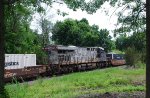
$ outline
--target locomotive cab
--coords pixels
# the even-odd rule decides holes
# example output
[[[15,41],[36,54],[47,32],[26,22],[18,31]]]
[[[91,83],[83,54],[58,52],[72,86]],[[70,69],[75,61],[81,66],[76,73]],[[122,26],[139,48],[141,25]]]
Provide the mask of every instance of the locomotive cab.
[[[106,53],[103,48],[99,47],[97,49],[97,58],[99,58],[99,61],[107,61]]]
[[[68,47],[60,45],[48,45],[50,46],[46,46],[48,47],[44,49],[47,50],[48,54],[48,58],[49,64],[61,64],[59,63],[63,64],[61,63],[66,63],[70,61],[71,61],[71,56],[73,56],[73,53],[74,55],[76,48],[77,50],[77,47],[73,47],[73,46]]]

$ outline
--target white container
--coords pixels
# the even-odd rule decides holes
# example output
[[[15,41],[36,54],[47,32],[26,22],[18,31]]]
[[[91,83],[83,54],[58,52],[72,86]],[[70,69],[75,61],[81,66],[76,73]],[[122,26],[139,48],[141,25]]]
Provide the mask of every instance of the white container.
[[[31,66],[36,66],[36,54],[5,54],[5,69],[19,69]]]

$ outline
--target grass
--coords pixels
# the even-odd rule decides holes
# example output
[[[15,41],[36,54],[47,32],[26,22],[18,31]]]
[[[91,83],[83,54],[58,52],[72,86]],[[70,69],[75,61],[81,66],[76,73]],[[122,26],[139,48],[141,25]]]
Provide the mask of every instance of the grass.
[[[126,54],[122,51],[116,50],[112,50],[112,52],[119,54]]]
[[[5,87],[10,97],[11,98],[72,98],[85,94],[103,93],[108,92],[126,92],[141,91],[145,91],[145,82],[144,84],[145,79],[145,68],[135,69],[126,69],[118,67],[116,68],[109,68],[97,70],[86,72],[73,73],[71,74],[57,77],[53,77],[48,79],[42,79],[40,78],[32,83],[26,83],[18,84],[20,83],[12,84],[7,84],[6,87]],[[143,84],[144,85],[136,85],[134,84],[138,82]]]

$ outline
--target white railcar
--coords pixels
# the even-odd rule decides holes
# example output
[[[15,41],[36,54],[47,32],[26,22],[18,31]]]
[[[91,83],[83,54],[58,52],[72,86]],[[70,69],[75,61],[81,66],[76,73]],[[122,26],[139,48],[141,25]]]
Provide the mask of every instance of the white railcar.
[[[35,66],[36,66],[36,54],[5,54],[5,69],[21,69],[26,67]]]

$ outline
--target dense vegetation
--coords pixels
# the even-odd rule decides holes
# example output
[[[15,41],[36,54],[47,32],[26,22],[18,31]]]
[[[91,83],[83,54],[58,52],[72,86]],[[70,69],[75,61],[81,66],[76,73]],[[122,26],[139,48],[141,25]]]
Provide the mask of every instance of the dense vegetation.
[[[124,51],[125,53],[125,57],[128,65],[132,66],[136,67],[135,66],[138,62],[145,63],[146,63],[146,36],[145,32],[141,32],[137,33],[133,33],[133,35],[126,37],[128,36],[120,36],[120,37],[116,39],[116,48],[121,51]]]
[[[16,84],[6,85],[6,90],[7,90],[10,97],[13,98],[72,98],[83,95],[88,94],[93,94],[111,92],[113,93],[118,92],[126,92],[145,91],[145,68],[143,69],[127,69],[124,67],[120,68],[111,68],[103,69],[92,71],[79,73],[75,73],[63,76],[55,77],[53,77],[49,79],[39,79],[33,82],[25,83],[21,84],[17,83]]]
[[[83,47],[84,46],[92,46],[92,47],[96,46],[100,46],[105,48],[105,50],[109,50],[109,51],[115,48],[115,44],[114,43],[111,39],[111,36],[109,35],[109,31],[106,29],[99,30],[99,28],[97,25],[93,25],[91,27],[88,22],[89,21],[84,18],[80,20],[67,19],[62,22],[57,22],[54,26],[52,32],[53,35],[52,36],[53,40],[57,43],[55,44],[70,45],[74,45]]]
[[[69,8],[75,10],[79,8],[83,10],[85,10],[89,13],[94,13],[105,1],[106,0],[100,1],[101,0],[95,1],[86,2],[84,1],[75,1],[75,0],[71,2],[67,0],[63,1],[54,1],[50,0],[40,1],[36,2],[36,0],[31,0],[33,1],[21,2],[22,1],[16,2],[9,2],[5,6],[5,23],[6,27],[5,32],[5,40],[6,38],[5,45],[5,53],[36,53],[38,58],[37,58],[39,62],[37,63],[42,63],[42,57],[45,57],[46,55],[42,50],[43,47],[48,44],[51,44],[49,39],[49,34],[52,30],[52,38],[56,45],[57,44],[69,45],[84,46],[99,46],[104,47],[106,51],[110,51],[115,49],[115,48],[121,51],[126,51],[128,47],[132,48],[133,46],[139,52],[145,52],[146,43],[145,36],[145,4],[146,3],[141,0],[137,2],[136,1],[132,1],[124,0],[121,2],[117,2],[117,0],[113,0],[109,2],[111,6],[119,7],[123,6],[124,7],[122,11],[126,12],[126,10],[130,10],[128,12],[128,16],[126,16],[122,13],[117,13],[119,17],[118,20],[118,24],[116,25],[123,25],[120,27],[118,26],[114,31],[114,35],[118,34],[120,35],[116,40],[116,42],[115,42],[111,40],[111,36],[109,36],[109,30],[105,29],[100,30],[98,26],[94,25],[90,26],[87,20],[84,18],[80,20],[67,19],[63,21],[59,21],[53,26],[51,22],[45,18],[44,17],[40,18],[39,23],[42,33],[43,34],[38,34],[37,31],[34,31],[29,28],[30,27],[30,23],[32,19],[32,15],[36,12],[40,13],[44,16],[46,14],[44,9],[41,3],[46,3],[49,7],[53,3],[66,3]],[[134,34],[130,36],[126,36],[126,34],[132,32]],[[65,15],[65,13],[62,14]]]

